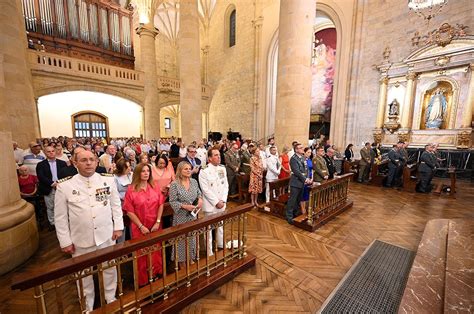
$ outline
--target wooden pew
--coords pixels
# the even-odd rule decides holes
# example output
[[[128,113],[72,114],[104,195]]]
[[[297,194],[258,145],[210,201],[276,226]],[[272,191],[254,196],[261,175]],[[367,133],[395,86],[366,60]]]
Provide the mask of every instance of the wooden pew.
[[[403,170],[402,179],[403,186],[402,189],[403,191],[412,192],[416,192],[417,178],[417,164],[411,164],[413,165],[408,165],[404,166]]]
[[[246,203],[250,202],[250,195],[248,190],[250,178],[249,174],[240,173],[236,175],[236,177],[238,189],[239,202],[242,203]]]
[[[369,183],[371,185],[377,186],[381,186],[383,182],[387,176],[387,174],[383,173],[380,172],[380,169],[388,164],[388,160],[384,160],[379,164],[373,163],[371,169],[371,179]]]
[[[353,201],[348,198],[348,186],[354,173],[349,173],[339,177],[325,181],[320,185],[313,186],[310,191],[309,205],[308,207],[307,214],[303,214],[293,219],[294,225],[305,230],[312,232],[338,215],[347,209],[353,206]]]
[[[358,177],[359,165],[359,160],[349,161],[345,160],[343,163],[343,174],[354,173],[354,176],[351,177],[351,181],[354,180],[356,180]]]
[[[269,183],[270,195],[270,202],[271,203],[267,204],[271,211],[267,211],[263,208],[258,209],[263,212],[268,213],[281,218],[286,219],[285,208],[287,202],[289,198],[289,187],[290,177],[284,179],[280,179]]]

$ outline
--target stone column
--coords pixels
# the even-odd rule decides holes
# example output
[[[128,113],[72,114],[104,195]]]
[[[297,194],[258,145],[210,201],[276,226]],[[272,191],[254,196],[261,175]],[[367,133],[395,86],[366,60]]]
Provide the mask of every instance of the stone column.
[[[1,0],[2,14],[0,20],[0,37],[4,44],[0,45],[0,167],[0,218],[0,275],[12,270],[32,256],[38,247],[39,239],[34,209],[32,205],[21,199],[19,190],[15,163],[12,152],[12,133],[14,138],[22,147],[39,136],[39,131],[36,105],[33,93],[32,80],[27,61],[27,41],[21,11],[20,1],[16,0],[9,1]]]
[[[378,109],[377,113],[376,126],[377,129],[381,129],[383,128],[385,113],[385,109],[387,106],[387,94],[388,80],[389,80],[387,76],[384,76],[380,78],[379,83],[380,81],[379,96]]]
[[[291,141],[298,141],[305,145],[307,144],[309,135],[310,112],[311,104],[311,82],[312,78],[310,66],[313,25],[316,11],[316,1],[300,0],[281,0],[280,5],[279,28],[279,44],[275,124],[275,139],[280,150],[285,145],[291,145]]]
[[[149,140],[160,138],[160,112],[158,88],[158,82],[156,58],[155,43],[155,38],[158,32],[151,22],[145,25],[141,25],[137,30],[140,40],[141,62],[142,70],[144,73],[144,102],[143,106],[144,126],[144,137]]]
[[[205,47],[201,49],[203,54],[203,59],[202,57],[203,62],[202,69],[202,84],[208,84],[208,61],[210,45],[206,45]]]
[[[402,113],[401,118],[401,128],[410,130],[412,126],[412,116],[414,97],[415,85],[416,73],[412,72],[409,72],[406,77],[407,79],[407,85],[404,100]]]
[[[0,36],[1,40],[0,49],[0,96],[2,105],[0,108],[1,112],[0,117],[0,131],[4,131],[11,132],[13,140],[17,141],[22,148],[27,148],[28,143],[40,136],[36,103],[34,97],[32,78],[29,67],[27,49],[27,38],[22,13],[21,4],[19,0],[1,0],[2,12],[0,20]]]
[[[472,116],[474,104],[474,63],[470,65],[471,76],[468,91],[468,96],[463,114],[462,121],[462,128],[471,128],[472,126]]]
[[[195,140],[198,141],[202,135],[202,108],[201,99],[202,95],[201,88],[200,65],[200,52],[199,29],[198,5],[196,0],[181,0],[180,5],[180,27],[178,43],[179,47],[180,79],[180,107],[182,126],[182,138],[185,143],[188,144]]]
[[[258,130],[259,120],[259,89],[260,81],[259,83],[260,67],[260,47],[262,27],[263,21],[263,17],[259,16],[256,19],[252,21],[255,32],[254,53],[254,104],[253,108],[254,112],[253,131],[253,138],[256,139],[260,138],[259,129]]]

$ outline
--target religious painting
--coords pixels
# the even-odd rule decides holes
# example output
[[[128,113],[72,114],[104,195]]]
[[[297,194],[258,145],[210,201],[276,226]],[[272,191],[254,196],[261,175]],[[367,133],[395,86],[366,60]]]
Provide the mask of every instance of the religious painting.
[[[430,130],[447,129],[448,127],[453,96],[453,88],[450,82],[444,81],[437,81],[430,84],[423,95],[422,115],[420,128],[423,129]]]
[[[336,47],[337,40],[336,29],[334,28],[329,28],[316,32],[314,36],[312,58],[311,66],[312,76],[311,101],[311,115],[322,115],[326,121],[330,121],[333,95],[333,87],[335,71]]]

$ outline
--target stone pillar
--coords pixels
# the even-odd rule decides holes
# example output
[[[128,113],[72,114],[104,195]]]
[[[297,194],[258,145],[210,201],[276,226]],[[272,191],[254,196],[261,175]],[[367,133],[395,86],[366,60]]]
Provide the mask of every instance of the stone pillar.
[[[0,39],[5,44],[0,45],[0,167],[0,187],[1,191],[0,198],[0,275],[12,270],[32,256],[38,247],[39,239],[34,209],[32,205],[22,200],[20,196],[14,158],[12,152],[12,132],[15,139],[22,147],[39,136],[37,110],[33,93],[32,80],[27,61],[27,41],[21,11],[20,1],[16,0],[9,1],[1,0],[2,9],[0,21]]]
[[[203,54],[203,59],[202,57],[203,62],[202,69],[202,84],[208,84],[208,62],[209,52],[210,46],[206,45],[205,47],[201,49]]]
[[[300,0],[281,0],[280,5],[279,28],[279,44],[275,124],[275,140],[280,149],[285,145],[290,146],[292,141],[298,141],[305,145],[307,144],[309,135],[310,112],[311,104],[311,83],[312,77],[310,68],[313,25],[316,11],[316,1]]]
[[[379,81],[380,82],[379,95],[378,109],[377,113],[376,126],[377,129],[381,129],[383,128],[385,113],[385,109],[387,106],[387,96],[388,78],[387,76],[383,76]]]
[[[412,117],[414,97],[415,85],[416,74],[413,72],[409,72],[406,77],[407,79],[407,85],[404,100],[402,113],[401,118],[401,128],[409,130],[412,126]]]
[[[468,96],[463,114],[462,121],[462,128],[471,128],[472,126],[472,116],[474,104],[474,63],[470,64],[470,68],[471,76],[469,85],[468,90]]]
[[[143,106],[144,126],[144,137],[149,140],[160,138],[160,112],[158,88],[158,82],[156,58],[155,43],[155,38],[158,33],[151,22],[145,25],[141,25],[137,30],[140,40],[141,60],[142,70],[144,73],[144,102]]]
[[[263,17],[259,16],[259,17],[252,21],[254,28],[255,32],[254,51],[254,104],[253,109],[254,113],[253,130],[253,138],[256,139],[260,138],[258,126],[259,124],[259,88],[260,84],[259,80],[260,72],[260,47],[262,27],[263,21]]]
[[[32,82],[32,78],[29,67],[27,53],[27,38],[22,14],[21,3],[19,0],[1,0],[2,11],[0,21],[0,65],[0,131],[11,132],[13,140],[17,141],[22,148],[27,148],[28,143],[40,136],[37,111],[34,95]]]
[[[180,104],[181,120],[183,125],[182,129],[182,138],[186,145],[195,140],[198,141],[202,135],[202,108],[201,99],[202,95],[201,88],[200,65],[200,52],[199,29],[198,5],[196,0],[181,0],[180,5],[180,28],[178,41],[179,47],[180,79]]]

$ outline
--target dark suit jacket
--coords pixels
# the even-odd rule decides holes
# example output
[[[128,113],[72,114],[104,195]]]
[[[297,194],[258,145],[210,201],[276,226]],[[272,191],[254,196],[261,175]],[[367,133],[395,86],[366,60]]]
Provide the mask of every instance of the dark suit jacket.
[[[307,169],[305,166],[306,162],[305,161],[304,162],[302,157],[301,157],[296,154],[295,154],[291,157],[290,162],[290,166],[292,174],[291,173],[290,182],[290,186],[302,189],[304,186],[305,181],[307,177]]]
[[[36,169],[38,180],[39,181],[38,188],[39,193],[43,195],[47,195],[51,192],[52,188],[51,186],[53,183],[51,170],[48,159],[45,159],[37,164]],[[60,170],[67,167],[67,163],[65,161],[56,159],[56,167],[59,180],[59,174]]]
[[[328,169],[329,175],[328,173],[329,179],[333,179],[336,171],[334,164],[333,159],[326,155],[323,156],[323,157],[326,163]]]
[[[77,168],[72,165],[63,168],[59,171],[58,172],[58,179],[62,179],[67,177],[76,175],[78,173]],[[96,172],[99,173],[107,173],[107,170],[103,167],[99,166],[96,168]]]
[[[354,154],[351,148],[350,150],[348,149],[346,149],[345,152],[345,159],[349,161],[352,161],[354,157]]]
[[[199,174],[201,170],[201,167],[200,167],[198,172],[192,174],[192,178],[199,182]],[[194,158],[196,167],[197,166],[201,166],[201,160],[198,158]],[[186,161],[190,163],[192,166],[191,160],[186,156],[179,161]]]

